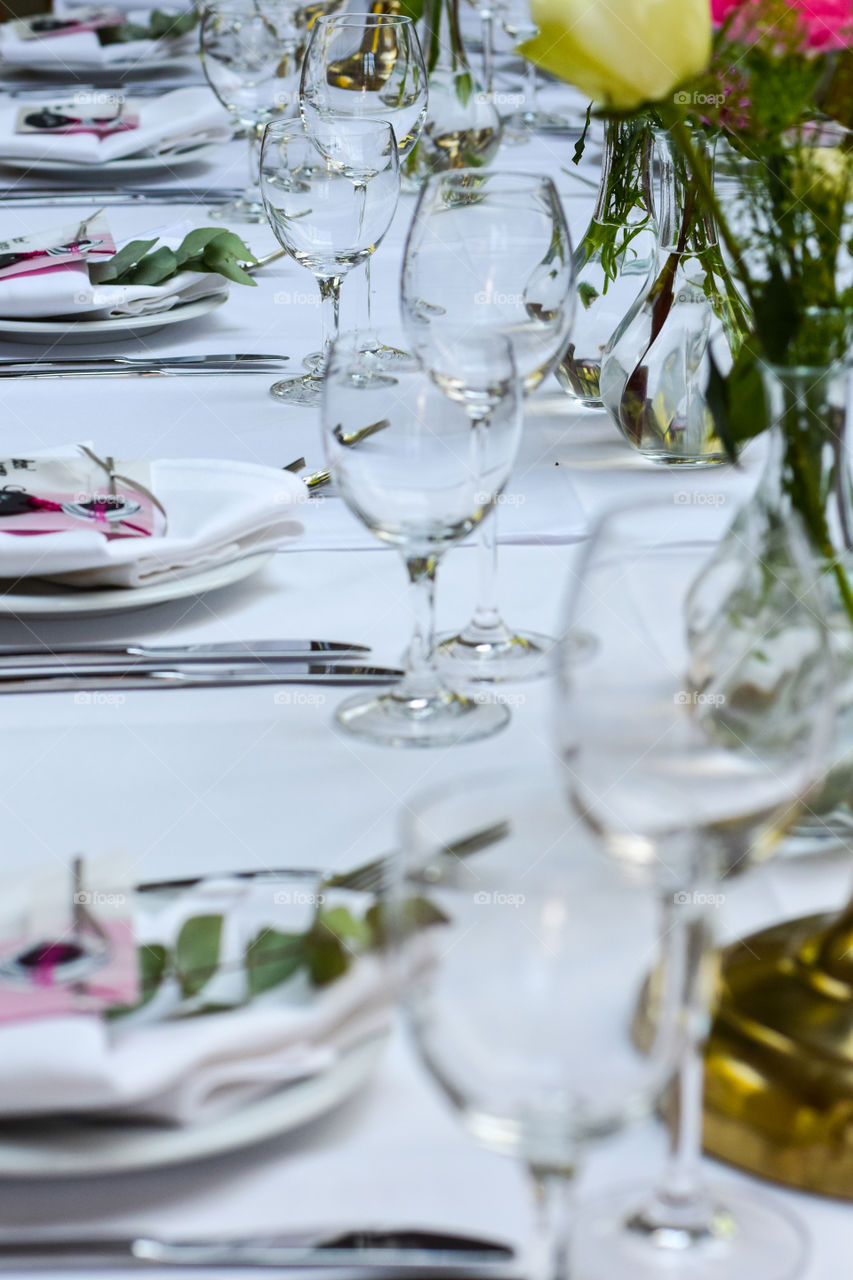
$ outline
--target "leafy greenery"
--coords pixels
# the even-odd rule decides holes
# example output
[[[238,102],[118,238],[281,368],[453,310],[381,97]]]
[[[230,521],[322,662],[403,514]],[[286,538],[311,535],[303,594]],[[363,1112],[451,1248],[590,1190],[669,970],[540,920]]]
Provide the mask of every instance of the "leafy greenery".
[[[118,25],[98,28],[96,33],[100,44],[106,46],[145,39],[157,40],[176,39],[190,32],[199,21],[199,11],[193,9],[180,14],[171,14],[155,9],[150,15],[147,25],[129,22]]]
[[[260,930],[246,947],[243,963],[247,991],[243,1002],[279,987],[303,971],[313,987],[323,987],[346,974],[357,956],[381,949],[389,941],[389,907],[384,903],[373,903],[361,919],[341,905],[328,908],[319,903],[310,926],[304,933],[283,933],[269,927]],[[108,1011],[108,1016],[116,1019],[145,1007],[169,979],[176,983],[184,1002],[178,1001],[171,1017],[184,1017],[236,1007],[219,1003],[198,1003],[198,998],[221,971],[221,949],[224,919],[220,914],[191,917],[183,923],[173,948],[149,944],[139,947],[140,999],[134,1007],[118,1006]],[[417,897],[406,900],[396,909],[394,920],[396,936],[403,939],[422,929],[448,922],[446,915],[429,899]]]
[[[175,251],[166,245],[154,250],[157,239],[131,241],[107,261],[89,264],[89,279],[95,284],[160,285],[183,271],[217,273],[234,282],[256,287],[256,282],[241,264],[253,264],[258,261],[238,235],[226,229],[206,227],[196,229],[189,233]]]

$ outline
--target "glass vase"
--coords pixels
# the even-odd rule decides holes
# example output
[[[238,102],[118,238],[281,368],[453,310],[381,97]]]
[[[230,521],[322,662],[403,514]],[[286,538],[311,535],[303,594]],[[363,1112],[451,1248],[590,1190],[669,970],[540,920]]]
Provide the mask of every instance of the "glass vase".
[[[501,120],[490,94],[483,90],[471,68],[464,47],[459,23],[458,0],[425,0],[420,34],[429,78],[429,98],[425,123],[419,142],[408,157],[404,170],[409,185],[416,187],[434,173],[460,168],[475,168],[487,165],[497,152],[501,139]]]
[[[756,644],[745,666],[734,658],[743,648],[743,633],[747,625],[760,637],[762,612],[772,606],[772,593],[783,572],[774,551],[780,529],[799,518],[808,535],[812,553],[821,568],[822,606],[826,611],[836,663],[836,716],[830,769],[819,793],[811,796],[785,840],[787,853],[806,853],[834,849],[853,838],[853,508],[847,436],[850,360],[844,357],[821,366],[763,366],[763,378],[770,428],[768,458],[756,492],[736,516],[701,581],[694,586],[688,605],[687,621],[691,658],[691,683],[699,692],[741,701],[747,715],[764,716],[777,669]],[[796,659],[798,636],[793,626],[788,637],[789,660]],[[776,707],[777,733],[785,733],[785,705]]]
[[[725,373],[726,361],[720,354],[720,345],[730,359],[748,330],[747,312],[724,262],[712,219],[701,208],[695,186],[690,182],[684,161],[666,130],[654,131],[660,170],[660,194],[656,254],[649,276],[608,343],[602,358],[600,391],[603,404],[625,438],[649,460],[659,464],[700,467],[727,461],[706,397],[710,343],[714,341],[715,358]]]
[[[655,262],[656,229],[651,191],[652,171],[652,133],[645,120],[610,120],[606,126],[600,183],[593,216],[575,252],[574,259],[579,307],[572,339],[555,373],[568,397],[589,408],[601,408],[600,381],[602,354],[618,325],[636,299],[640,284],[646,280]]]

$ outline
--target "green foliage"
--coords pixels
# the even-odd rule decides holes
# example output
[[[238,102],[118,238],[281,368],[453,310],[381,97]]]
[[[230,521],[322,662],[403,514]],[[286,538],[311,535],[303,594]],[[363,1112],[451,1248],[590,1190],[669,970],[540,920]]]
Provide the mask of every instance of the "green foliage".
[[[187,920],[182,927],[177,939],[175,951],[175,969],[184,997],[195,996],[217,971],[223,921],[222,916],[199,916]]]
[[[96,33],[100,44],[105,46],[145,39],[157,40],[166,39],[176,39],[186,34],[194,28],[199,20],[199,11],[192,9],[180,14],[171,14],[155,9],[150,15],[147,25],[129,22],[113,26],[99,28]]]
[[[89,264],[89,278],[94,284],[160,285],[183,271],[220,274],[233,282],[256,287],[256,282],[240,263],[252,264],[258,261],[239,236],[227,229],[206,227],[190,232],[175,251],[165,245],[151,252],[157,240],[134,240],[105,262]]]

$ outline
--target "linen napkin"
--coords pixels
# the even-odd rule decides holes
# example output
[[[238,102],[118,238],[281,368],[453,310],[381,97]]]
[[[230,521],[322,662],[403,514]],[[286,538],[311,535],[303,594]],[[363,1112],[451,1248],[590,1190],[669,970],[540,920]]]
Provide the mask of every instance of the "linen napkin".
[[[242,1009],[121,1030],[120,1021],[111,1027],[99,1018],[84,1016],[50,1018],[0,1027],[0,1114],[7,1116],[64,1114],[93,1112],[186,1125],[210,1122],[286,1084],[327,1070],[344,1049],[382,1034],[388,1028],[393,1001],[390,985],[378,959],[363,955],[344,976],[322,990],[299,997],[282,992],[268,1007]]]
[[[307,493],[301,480],[287,472],[252,464],[208,459],[153,461],[151,488],[168,513],[168,530],[160,537],[107,540],[96,531],[65,532],[26,538],[0,534],[0,578],[13,580],[33,576],[49,578],[61,585],[84,588],[117,587],[131,588],[176,578],[295,542],[304,532],[299,516],[305,510]]]
[[[197,31],[175,40],[142,39],[102,46],[95,32],[91,30],[46,34],[36,39],[22,38],[16,22],[0,25],[0,58],[9,64],[61,72],[76,69],[94,69],[150,60],[159,57],[166,58],[193,54],[198,40]],[[142,24],[147,22],[149,11],[136,9],[127,11],[128,20]]]
[[[196,143],[228,141],[232,132],[228,115],[207,87],[187,87],[153,98],[125,98],[123,114],[139,116],[139,126],[99,140],[91,133],[57,135],[15,132],[21,102],[0,108],[0,157],[98,165],[127,156],[141,154],[167,154],[171,149]],[[43,102],[27,104],[33,114],[43,105],[73,114],[75,105],[86,106],[86,95],[81,93],[78,98],[53,98],[46,90]]]
[[[44,318],[100,319],[156,313],[216,293],[228,292],[230,282],[216,273],[181,272],[160,285],[91,284],[86,263],[81,261],[65,265],[61,269],[45,270],[0,279],[0,317],[25,319]],[[151,238],[158,234],[159,244],[177,248],[194,224],[186,219],[179,223],[133,238]]]

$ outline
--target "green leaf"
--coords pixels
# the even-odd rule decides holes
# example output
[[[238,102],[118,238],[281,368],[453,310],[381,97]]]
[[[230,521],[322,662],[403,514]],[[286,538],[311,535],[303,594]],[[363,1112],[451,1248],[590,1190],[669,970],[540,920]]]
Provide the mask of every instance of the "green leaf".
[[[706,400],[714,421],[716,433],[722,441],[730,460],[736,461],[741,445],[763,432],[768,424],[762,379],[757,355],[745,342],[728,375],[723,376],[709,351],[711,368],[706,395]]]
[[[180,267],[191,258],[200,255],[210,242],[223,234],[223,228],[207,227],[202,227],[193,230],[185,236],[181,244],[175,252]]]
[[[159,944],[139,946],[137,954],[139,974],[140,997],[134,1005],[116,1005],[105,1011],[108,1018],[118,1017],[140,1009],[150,1001],[159,988],[165,974],[169,960],[169,954],[166,948]]]
[[[417,22],[422,18],[424,6],[423,0],[399,0],[399,10],[402,16],[409,17],[413,22]]]
[[[218,273],[232,281],[253,287],[257,287],[257,282],[240,265],[236,257],[229,253],[223,252],[215,241],[205,249],[201,264],[194,268],[199,271],[206,270]]]
[[[135,267],[121,277],[120,283],[139,285],[158,285],[175,275],[177,271],[177,260],[174,252],[169,246],[163,246],[149,254]]]
[[[322,986],[343,975],[350,967],[354,953],[372,942],[372,932],[366,921],[357,919],[343,905],[327,910],[320,908],[317,912],[314,924],[305,938],[306,958],[310,976],[314,985]]]
[[[175,966],[183,994],[188,997],[196,995],[217,971],[222,929],[222,916],[200,916],[186,920],[177,938]]]
[[[306,962],[305,936],[301,934],[287,934],[266,927],[252,941],[246,951],[246,966],[250,996],[255,996],[286,981]]]
[[[578,294],[582,305],[584,309],[588,309],[593,302],[600,296],[598,292],[592,284],[582,281],[578,286]]]
[[[150,240],[135,240],[126,245],[107,261],[95,263],[89,263],[89,273],[90,281],[96,284],[117,282],[124,273],[134,267],[139,261],[153,246],[158,241],[156,237]]]
[[[377,903],[370,907],[366,913],[365,920],[371,931],[371,946],[376,949],[386,946],[390,940],[399,941],[404,940],[420,929],[448,923],[449,919],[433,901],[423,897],[415,897],[404,901],[395,907],[383,902]]]

